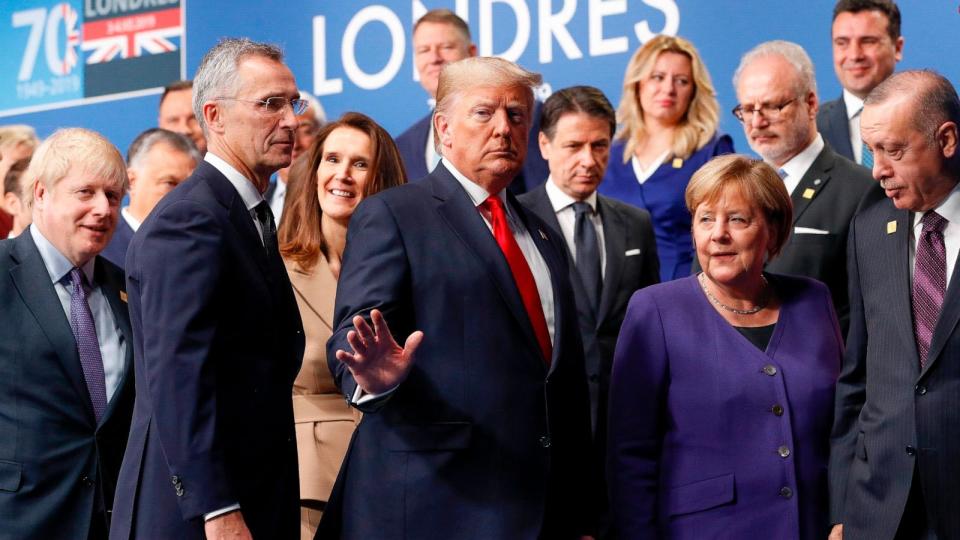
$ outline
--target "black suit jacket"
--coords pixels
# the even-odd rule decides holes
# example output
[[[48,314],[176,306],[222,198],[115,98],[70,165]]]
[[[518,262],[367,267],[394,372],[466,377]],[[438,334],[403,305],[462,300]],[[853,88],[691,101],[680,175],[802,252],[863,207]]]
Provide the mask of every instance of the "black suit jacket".
[[[793,230],[780,255],[767,265],[769,272],[806,276],[824,282],[829,288],[842,330],[845,335],[849,324],[846,265],[846,246],[850,222],[868,193],[872,193],[874,198],[883,196],[871,190],[876,186],[868,170],[838,155],[827,144],[817,157],[792,193],[793,209]],[[827,234],[798,233],[797,228],[816,229]]]
[[[909,253],[913,213],[897,209],[886,198],[865,208],[855,219],[850,230],[849,262],[851,310],[847,349],[836,392],[836,405],[830,466],[831,520],[844,524],[844,539],[894,538],[913,483],[919,481],[932,527],[940,540],[960,539],[960,411],[960,265],[954,269],[934,333],[925,367],[921,370],[913,331]]]
[[[203,538],[203,515],[237,502],[254,538],[296,538],[299,525],[299,489],[291,394],[302,356],[303,337],[298,308],[279,253],[267,253],[250,214],[235,187],[215,168],[204,160],[186,180],[158,203],[131,242],[127,258],[127,279],[134,338],[137,396],[129,444],[120,476],[110,538]]]
[[[132,335],[126,305],[120,298],[124,287],[122,270],[97,256],[94,277],[110,307],[127,346],[123,377],[100,421],[96,422],[72,330],[29,229],[13,240],[0,241],[0,415],[0,539],[86,539],[93,519],[103,520],[93,528],[106,531],[119,469],[128,434],[134,397]]]
[[[362,201],[351,219],[336,299],[335,330],[328,344],[328,362],[346,399],[353,395],[357,383],[334,355],[337,349],[352,350],[345,339],[355,314],[367,315],[372,308],[379,308],[400,343],[415,329],[425,333],[409,374],[378,411],[365,414],[354,436],[318,532],[318,538],[368,539],[572,538],[590,531],[593,517],[584,505],[591,458],[589,406],[575,306],[562,249],[562,239],[508,195],[508,204],[522,220],[550,270],[555,306],[553,356],[548,370],[506,259],[466,191],[442,164],[424,180],[378,193]]]
[[[817,127],[827,143],[835,152],[851,161],[855,161],[850,136],[849,121],[845,103],[842,95],[838,99],[821,104],[817,117]]]
[[[432,120],[432,111],[416,122],[396,138],[396,143],[403,160],[408,179],[412,181],[417,181],[427,176],[428,172],[425,157],[426,146]],[[548,167],[540,152],[538,138],[540,122],[540,111],[541,105],[540,101],[535,101],[527,148],[527,153],[522,170],[514,179],[509,186],[511,192],[518,195],[532,189],[550,175]]]
[[[605,434],[607,390],[615,345],[630,297],[638,289],[659,282],[659,265],[651,219],[647,211],[598,194],[597,207],[603,225],[606,265],[599,309],[597,313],[590,307],[572,256],[564,241],[563,250],[567,257],[578,310],[578,318],[584,343],[586,369],[590,386],[592,420],[596,442],[603,443]],[[519,201],[531,210],[554,230],[554,234],[562,240],[563,236],[554,210],[545,189],[544,183],[520,196]]]

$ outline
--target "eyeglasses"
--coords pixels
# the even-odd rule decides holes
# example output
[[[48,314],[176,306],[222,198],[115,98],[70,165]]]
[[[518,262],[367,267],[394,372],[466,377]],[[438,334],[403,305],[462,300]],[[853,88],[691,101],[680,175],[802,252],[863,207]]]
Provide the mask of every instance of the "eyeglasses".
[[[755,114],[759,114],[764,118],[771,122],[777,121],[782,114],[782,110],[798,99],[796,97],[779,104],[762,104],[760,107],[756,108],[751,105],[738,105],[732,109],[732,113],[740,122],[750,122]]]
[[[295,115],[302,114],[308,106],[308,101],[301,99],[289,99],[278,96],[270,97],[265,100],[251,99],[246,99],[231,97],[218,97],[213,99],[218,100],[231,100],[259,104],[261,112],[268,114],[278,114],[282,112],[289,106]]]

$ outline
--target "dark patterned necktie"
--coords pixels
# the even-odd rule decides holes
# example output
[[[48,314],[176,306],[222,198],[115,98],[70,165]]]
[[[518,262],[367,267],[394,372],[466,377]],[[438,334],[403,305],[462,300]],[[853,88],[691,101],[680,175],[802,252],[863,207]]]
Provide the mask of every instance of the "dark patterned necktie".
[[[933,211],[929,211],[922,218],[922,232],[917,240],[912,299],[915,335],[921,368],[926,364],[933,333],[941,311],[946,287],[946,258],[943,231],[948,222],[945,218]]]
[[[593,211],[589,204],[585,202],[574,202],[573,207],[575,214],[574,242],[576,250],[575,262],[593,311],[597,313],[602,289],[601,260],[597,231],[591,218]]]
[[[277,232],[275,223],[272,212],[269,205],[266,201],[261,201],[255,208],[256,215],[261,226],[263,245],[269,255],[277,252]]]
[[[70,323],[76,342],[83,372],[97,422],[99,423],[107,404],[104,370],[101,353],[91,310],[88,301],[88,295],[90,288],[85,275],[79,268],[75,267],[70,272],[71,290],[70,313]]]

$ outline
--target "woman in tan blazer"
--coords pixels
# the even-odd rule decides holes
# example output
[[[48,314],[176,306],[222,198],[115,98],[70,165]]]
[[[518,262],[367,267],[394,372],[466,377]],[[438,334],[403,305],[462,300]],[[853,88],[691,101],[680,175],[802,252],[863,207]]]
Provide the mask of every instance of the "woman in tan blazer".
[[[368,117],[359,113],[347,113],[338,120],[323,126],[310,150],[308,158],[297,163],[290,175],[284,210],[278,232],[280,247],[301,314],[306,341],[302,367],[294,383],[293,400],[299,458],[301,513],[301,538],[312,540],[360,414],[347,405],[337,389],[327,366],[326,343],[332,332],[334,301],[349,220],[358,203],[366,196],[406,182],[402,161],[393,141],[385,130]]]

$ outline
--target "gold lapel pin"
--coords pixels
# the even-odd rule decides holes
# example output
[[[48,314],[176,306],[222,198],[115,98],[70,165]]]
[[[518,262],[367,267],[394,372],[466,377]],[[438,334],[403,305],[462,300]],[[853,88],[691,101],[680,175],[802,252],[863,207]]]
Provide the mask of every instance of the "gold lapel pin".
[[[678,169],[682,168],[684,162],[682,158],[674,158],[672,162],[672,167],[676,169]]]
[[[886,228],[887,234],[892,234],[896,232],[897,228],[897,223],[894,219],[894,221],[889,221]]]
[[[811,199],[813,198],[815,194],[815,190],[811,188],[806,188],[801,196],[805,199]]]
[[[119,296],[122,302],[127,303],[128,301],[128,296],[126,292],[122,290],[120,291],[119,292]]]

